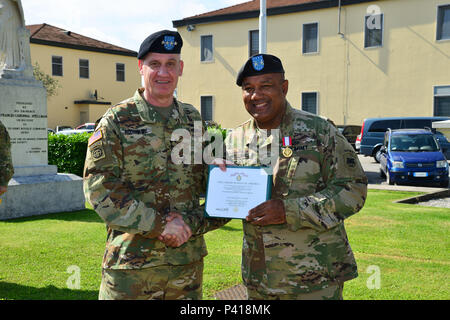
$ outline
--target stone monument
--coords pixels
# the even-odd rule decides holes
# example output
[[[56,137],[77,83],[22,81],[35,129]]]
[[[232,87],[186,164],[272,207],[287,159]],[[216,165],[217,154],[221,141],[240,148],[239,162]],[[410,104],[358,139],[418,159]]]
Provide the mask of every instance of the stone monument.
[[[85,201],[82,188],[82,178],[72,174],[58,174],[56,166],[48,165],[47,101],[46,91],[41,82],[35,80],[31,63],[29,39],[30,35],[25,26],[22,6],[20,0],[0,0],[0,119],[8,130],[11,140],[11,152],[15,173],[8,186],[8,191],[2,197],[2,202],[0,206],[0,220],[50,213],[80,210],[85,208]]]

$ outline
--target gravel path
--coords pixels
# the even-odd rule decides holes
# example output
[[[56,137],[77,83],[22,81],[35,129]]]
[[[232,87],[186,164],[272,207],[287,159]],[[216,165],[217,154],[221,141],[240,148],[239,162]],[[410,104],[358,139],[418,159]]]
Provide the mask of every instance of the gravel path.
[[[419,205],[426,206],[439,207],[446,208],[450,208],[450,197],[445,198],[435,199],[418,203]]]

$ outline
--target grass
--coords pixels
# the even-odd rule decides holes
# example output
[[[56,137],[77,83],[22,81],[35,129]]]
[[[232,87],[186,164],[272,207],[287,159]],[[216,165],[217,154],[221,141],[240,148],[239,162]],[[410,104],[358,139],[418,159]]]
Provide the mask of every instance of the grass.
[[[344,299],[450,299],[449,277],[450,271],[449,228],[450,224],[449,209],[394,203],[392,201],[416,195],[409,192],[394,192],[371,190],[364,209],[346,221],[348,236],[358,264],[359,277],[345,284]],[[93,210],[87,209],[72,213],[53,214],[37,217],[0,221],[0,299],[97,299],[106,234],[105,225]],[[240,283],[240,271],[242,236],[242,226],[240,221],[234,220],[222,228],[206,235],[209,254],[205,259],[204,282],[204,299],[214,299],[214,293]],[[79,266],[82,287],[78,290],[68,288],[66,283],[72,274],[67,272],[70,266]],[[373,268],[380,271],[380,289],[369,289],[367,283],[372,284]]]
[[[348,220],[346,224],[349,240],[356,257],[360,275],[357,279],[347,282],[344,291],[344,298],[349,299],[450,299],[450,289],[448,279],[450,272],[449,230],[450,222],[450,210],[445,208],[436,208],[414,205],[393,203],[394,200],[408,197],[414,194],[408,193],[377,191],[370,191],[367,204],[361,212]],[[378,266],[381,272],[381,285],[379,290],[368,289],[367,282],[372,274],[368,266]]]

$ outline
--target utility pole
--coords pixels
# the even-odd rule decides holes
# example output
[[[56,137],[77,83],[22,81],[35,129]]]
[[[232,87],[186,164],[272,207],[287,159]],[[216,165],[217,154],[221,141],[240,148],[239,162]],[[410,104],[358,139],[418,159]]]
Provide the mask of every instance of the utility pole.
[[[266,4],[266,0],[260,0],[260,9],[259,30],[259,54],[263,54],[267,53],[267,23]]]

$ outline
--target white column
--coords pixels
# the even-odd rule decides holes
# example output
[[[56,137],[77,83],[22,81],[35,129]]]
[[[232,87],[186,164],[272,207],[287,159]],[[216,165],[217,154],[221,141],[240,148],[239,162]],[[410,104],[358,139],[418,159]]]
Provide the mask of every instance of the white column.
[[[266,4],[266,0],[260,0],[260,9],[259,30],[259,54],[263,54],[267,53],[267,23]]]

